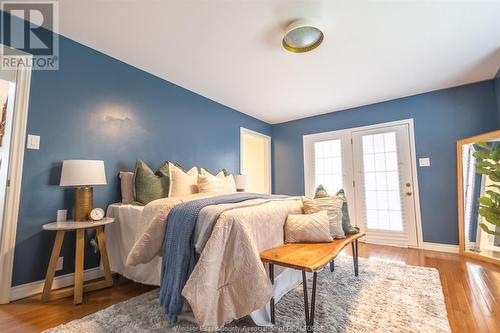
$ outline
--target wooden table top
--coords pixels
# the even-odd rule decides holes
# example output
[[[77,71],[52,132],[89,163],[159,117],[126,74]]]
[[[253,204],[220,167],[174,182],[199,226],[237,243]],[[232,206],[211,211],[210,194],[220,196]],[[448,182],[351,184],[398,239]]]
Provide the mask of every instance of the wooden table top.
[[[356,240],[366,235],[363,231],[359,233],[354,235],[349,235],[344,239],[337,239],[331,242],[321,243],[291,243],[285,244],[279,247],[267,250],[261,253],[260,257],[263,262],[274,264],[285,267],[311,272],[317,271],[325,266],[335,258],[345,246]]]
[[[93,228],[114,222],[114,218],[105,217],[101,220],[97,221],[71,221],[73,220],[54,222],[43,225],[43,230],[50,230],[54,231],[65,230],[69,231],[70,230],[82,229]]]

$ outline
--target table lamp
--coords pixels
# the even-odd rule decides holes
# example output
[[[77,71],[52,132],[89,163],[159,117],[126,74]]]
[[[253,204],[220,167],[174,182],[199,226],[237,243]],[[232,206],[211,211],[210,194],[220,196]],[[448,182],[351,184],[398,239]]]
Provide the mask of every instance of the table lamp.
[[[238,192],[244,192],[246,188],[248,188],[250,181],[250,176],[237,174],[238,175],[234,175],[234,177],[236,188]]]
[[[76,221],[84,221],[88,220],[89,213],[93,208],[93,189],[90,185],[106,185],[106,179],[104,166],[104,162],[100,160],[64,160],[63,162],[60,182],[60,186],[76,186],[75,193],[75,206],[73,218]]]

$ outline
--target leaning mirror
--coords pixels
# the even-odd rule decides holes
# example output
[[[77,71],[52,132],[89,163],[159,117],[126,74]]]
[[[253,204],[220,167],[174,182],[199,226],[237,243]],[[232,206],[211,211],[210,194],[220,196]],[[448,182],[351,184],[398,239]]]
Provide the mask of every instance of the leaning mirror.
[[[488,261],[493,263],[500,264],[500,130],[457,141],[457,152],[458,186],[460,254]]]

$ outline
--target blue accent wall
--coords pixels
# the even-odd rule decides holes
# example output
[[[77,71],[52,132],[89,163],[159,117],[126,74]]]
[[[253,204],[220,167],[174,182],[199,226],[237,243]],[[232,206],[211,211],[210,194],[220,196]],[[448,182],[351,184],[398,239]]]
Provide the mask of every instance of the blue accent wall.
[[[72,190],[59,187],[61,161],[65,159],[101,159],[105,161],[108,185],[94,187],[94,206],[103,207],[121,200],[117,175],[120,170],[133,170],[136,159],[142,159],[155,169],[164,160],[177,161],[187,167],[202,166],[214,171],[225,167],[231,172],[239,172],[239,140],[240,126],[271,136],[271,126],[263,122],[224,106],[61,36],[60,41],[60,69],[56,71],[33,71],[32,76],[27,133],[41,136],[40,150],[25,150],[21,202],[14,261],[13,286],[44,279],[55,234],[42,230],[42,225],[55,220],[57,209],[71,209],[73,201]],[[56,275],[73,272],[74,262],[74,234],[65,239],[61,255],[64,259],[64,269]],[[88,249],[85,260],[85,268],[94,267],[98,264],[98,256]]]
[[[498,129],[500,115],[497,113],[494,83],[492,80],[474,84],[412,96],[375,104],[279,124],[273,126],[273,188],[276,193],[299,195],[304,193],[303,135],[343,129],[411,118],[414,120],[417,157],[431,157],[431,167],[418,168],[418,173],[424,241],[451,244],[458,244],[456,168],[456,140]]]

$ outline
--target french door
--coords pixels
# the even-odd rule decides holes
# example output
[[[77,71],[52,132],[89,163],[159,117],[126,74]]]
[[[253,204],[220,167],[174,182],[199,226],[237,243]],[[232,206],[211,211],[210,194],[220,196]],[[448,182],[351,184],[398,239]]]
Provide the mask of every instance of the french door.
[[[367,233],[366,241],[372,243],[414,247],[418,247],[418,238],[416,212],[414,162],[411,152],[409,123],[399,123],[395,124],[382,124],[367,128],[359,128],[304,136],[305,182],[307,195],[313,195],[315,188],[321,184],[332,194],[342,187],[348,197],[350,220]]]

